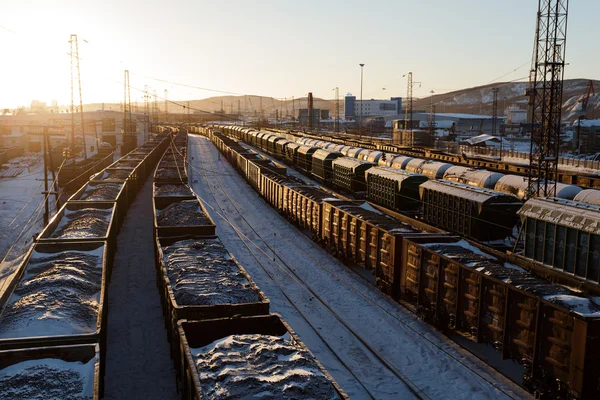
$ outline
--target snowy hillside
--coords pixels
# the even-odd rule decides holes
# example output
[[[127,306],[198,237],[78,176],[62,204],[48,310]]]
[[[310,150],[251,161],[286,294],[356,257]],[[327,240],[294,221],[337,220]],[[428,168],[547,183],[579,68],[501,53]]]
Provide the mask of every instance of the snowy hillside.
[[[510,83],[498,83],[451,92],[433,96],[433,101],[436,106],[436,112],[471,113],[492,114],[493,88],[498,88],[498,114],[503,116],[505,107],[517,106],[522,109],[526,109],[527,99],[524,94],[528,86],[528,82],[512,82]],[[581,106],[581,101],[584,97],[589,83],[588,79],[565,80],[563,90],[563,119],[566,123],[576,119],[580,112]],[[600,118],[600,81],[594,81],[594,87],[597,93],[590,96],[588,107],[588,118]],[[429,110],[431,98],[427,97],[415,101],[415,109]]]

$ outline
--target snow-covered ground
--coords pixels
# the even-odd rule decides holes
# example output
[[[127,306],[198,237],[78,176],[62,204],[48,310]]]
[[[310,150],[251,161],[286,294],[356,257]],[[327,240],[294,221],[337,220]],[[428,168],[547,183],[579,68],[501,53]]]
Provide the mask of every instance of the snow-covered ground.
[[[0,294],[2,293],[6,284],[10,281],[20,262],[32,245],[33,237],[43,228],[44,196],[41,192],[44,190],[43,175],[43,163],[39,162],[28,170],[25,168],[17,177],[0,179]],[[50,210],[54,212],[54,198],[50,196]]]
[[[218,153],[215,147],[205,138],[190,134],[189,155],[195,159],[188,170],[192,187],[203,200],[217,227],[217,233],[228,249],[240,262],[271,301],[271,312],[279,312],[352,398],[402,399],[406,398],[465,399],[528,398],[529,394],[387,297],[300,232],[259,197]]]

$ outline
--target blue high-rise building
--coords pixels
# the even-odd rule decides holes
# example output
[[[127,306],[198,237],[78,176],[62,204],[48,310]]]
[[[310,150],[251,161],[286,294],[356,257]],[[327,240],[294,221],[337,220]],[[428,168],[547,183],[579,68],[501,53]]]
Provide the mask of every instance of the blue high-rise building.
[[[344,118],[347,120],[354,120],[355,118],[355,110],[356,96],[351,95],[351,93],[349,93],[345,96],[344,103]]]

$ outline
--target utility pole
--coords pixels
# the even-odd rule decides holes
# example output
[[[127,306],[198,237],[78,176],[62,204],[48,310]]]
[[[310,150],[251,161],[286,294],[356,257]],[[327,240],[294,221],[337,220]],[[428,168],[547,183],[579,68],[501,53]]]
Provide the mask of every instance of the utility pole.
[[[430,93],[431,93],[430,102],[430,119],[429,123],[430,127],[430,134],[433,138],[433,136],[435,132],[434,126],[435,116],[434,118],[435,109],[433,104],[433,100],[434,90],[431,90]]]
[[[293,95],[292,97],[292,121],[296,120],[295,119],[295,100]]]
[[[77,77],[79,96],[79,108],[81,123],[82,140],[83,146],[82,145],[84,158],[87,159],[87,152],[85,138],[85,130],[82,97],[82,92],[80,74],[80,67],[78,49],[78,40],[76,34],[71,34],[69,42],[70,46],[70,55],[71,77],[71,142],[71,146],[74,146],[75,142],[75,118],[74,114],[75,110],[74,99],[74,62],[75,62],[77,73]]]
[[[168,122],[168,91],[166,88],[164,91],[164,96],[165,114],[165,122]]]
[[[307,100],[308,106],[307,104],[308,112],[308,127],[309,131],[313,131],[313,96],[311,91],[310,93],[309,91]]]
[[[60,206],[59,199],[58,183],[56,177],[53,166],[52,158],[50,150],[49,129],[47,126],[42,126],[42,139],[41,141],[43,149],[44,175],[44,193],[43,191],[45,208],[44,217],[44,224],[47,225],[49,220],[49,198],[52,193],[55,197],[55,204],[57,211]],[[51,191],[49,191],[48,176],[48,170],[50,170],[52,177],[52,186]]]
[[[150,117],[149,100],[148,87],[149,86],[145,85],[144,90],[144,110],[145,130],[144,141],[148,140],[147,139],[146,135],[150,130]]]
[[[363,106],[363,68],[365,64],[363,63],[358,64],[361,68],[361,79],[360,98],[360,103],[361,101],[360,108],[359,131],[359,137],[361,136],[362,132],[362,126]]]
[[[154,124],[157,124],[159,119],[159,111],[157,97],[156,90],[153,90],[153,98],[154,102],[153,106],[154,114]]]
[[[335,115],[334,128],[335,132],[339,133],[339,121],[340,117],[339,100],[339,87],[337,87],[333,90],[335,90]]]
[[[528,177],[528,189],[527,196],[554,196],[556,192],[556,182],[558,174],[558,161],[560,146],[562,99],[565,59],[568,5],[568,0],[539,0],[534,53],[530,77],[530,86],[526,93],[529,98],[529,103],[531,111],[531,120],[530,165]]]
[[[492,136],[495,136],[497,131],[496,130],[497,121],[498,101],[498,95],[499,89],[497,88],[492,88],[493,99],[492,106]],[[500,160],[502,159],[503,145],[502,135],[500,135]]]

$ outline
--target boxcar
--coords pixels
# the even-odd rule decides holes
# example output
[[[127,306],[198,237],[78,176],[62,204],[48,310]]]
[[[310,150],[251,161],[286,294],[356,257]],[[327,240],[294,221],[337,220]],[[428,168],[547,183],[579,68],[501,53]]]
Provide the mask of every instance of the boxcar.
[[[297,165],[298,161],[298,151],[301,146],[302,148],[302,145],[298,143],[290,142],[285,146],[285,153],[283,159],[288,163],[292,165]]]
[[[527,201],[519,211],[523,226],[524,248],[524,256],[529,259],[585,280],[596,283],[600,283],[600,206],[553,198],[535,198]]]
[[[517,221],[517,212],[522,205],[521,201],[514,196],[490,190],[448,181],[434,181],[430,180],[420,185],[419,189],[423,207],[423,220],[435,226],[452,231],[473,239],[484,241],[500,240],[510,236]]]
[[[318,178],[327,183],[331,183],[333,179],[333,167],[332,162],[336,159],[343,156],[342,153],[331,152],[323,149],[318,149],[312,156],[312,166],[311,171],[312,175]]]
[[[541,279],[512,265],[507,265],[460,239],[438,240],[434,243],[421,239],[408,239],[403,242],[401,294],[404,299],[416,305],[419,313],[425,318],[444,328],[456,331],[472,341],[488,343],[498,352],[498,358],[490,357],[492,362],[511,359],[523,364],[523,384],[537,394],[556,395],[550,398],[595,399],[600,396],[598,385],[600,374],[600,305],[579,293]]]
[[[298,148],[296,154],[297,160],[297,164],[298,168],[309,174],[311,173],[312,165],[312,157],[315,152],[320,148],[316,147],[305,145]]]
[[[333,161],[333,178],[332,182],[334,186],[353,193],[366,192],[366,182],[365,173],[367,170],[375,165],[371,162],[364,161],[346,157],[339,157]]]
[[[420,207],[419,186],[428,180],[426,176],[388,167],[375,167],[366,171],[367,199],[388,208],[401,211],[404,210],[413,210]]]
[[[286,149],[287,145],[291,144],[292,142],[284,138],[281,138],[281,140],[276,141],[275,146],[275,151],[273,155],[281,160],[284,160],[286,152]]]

